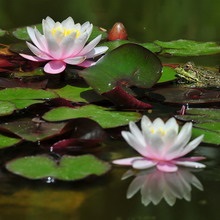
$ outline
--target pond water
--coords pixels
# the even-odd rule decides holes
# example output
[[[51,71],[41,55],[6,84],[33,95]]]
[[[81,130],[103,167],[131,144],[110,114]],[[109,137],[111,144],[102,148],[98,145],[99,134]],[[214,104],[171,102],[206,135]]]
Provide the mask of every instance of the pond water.
[[[54,219],[63,219],[86,220],[90,219],[103,220],[199,220],[215,220],[219,219],[220,190],[220,154],[218,146],[202,144],[196,153],[208,156],[207,167],[204,171],[180,170],[178,174],[164,174],[157,171],[150,173],[135,173],[122,181],[122,177],[129,169],[114,166],[107,175],[99,178],[90,178],[84,181],[66,183],[59,181],[52,183],[48,180],[31,181],[8,173],[3,167],[3,162],[14,154],[14,149],[0,151],[1,158],[5,158],[1,162],[2,167],[0,175],[0,219]],[[39,23],[48,15],[57,20],[62,20],[69,16],[73,17],[75,21],[82,22],[89,21],[95,25],[109,29],[117,21],[123,22],[127,29],[129,36],[141,42],[160,40],[167,41],[179,39],[188,39],[202,41],[219,41],[220,31],[219,25],[220,15],[219,10],[220,4],[218,0],[207,1],[203,0],[198,2],[190,0],[158,0],[154,1],[146,0],[130,0],[109,1],[97,0],[65,0],[61,1],[43,0],[34,1],[24,0],[0,0],[0,28],[7,29]],[[124,141],[119,138],[112,138],[104,143],[102,152],[96,154],[105,160],[111,160],[121,154],[133,155],[133,152]],[[173,63],[191,60],[199,64],[219,66],[220,55],[211,56],[172,58],[161,58],[163,62]],[[170,187],[177,198],[174,205],[170,206],[163,200],[157,205],[150,204],[146,206],[142,203],[146,195],[158,198],[161,191],[166,191]],[[141,176],[138,184],[144,186],[146,179],[152,188],[149,192],[147,186],[140,194],[140,190],[129,199],[125,198],[131,181]],[[25,148],[31,147],[33,151],[36,146],[29,143]],[[163,183],[162,189],[156,184],[159,182]]]

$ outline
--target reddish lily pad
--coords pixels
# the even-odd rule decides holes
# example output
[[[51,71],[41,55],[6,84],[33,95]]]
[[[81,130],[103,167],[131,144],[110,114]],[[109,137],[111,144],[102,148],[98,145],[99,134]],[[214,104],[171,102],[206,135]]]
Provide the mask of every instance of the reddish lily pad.
[[[108,163],[101,160],[92,155],[72,156],[64,155],[58,162],[49,157],[44,155],[39,155],[37,156],[29,156],[21,158],[16,159],[11,161],[6,164],[6,169],[13,173],[29,179],[41,179],[50,177],[56,179],[66,181],[75,181],[83,179],[88,177],[92,175],[99,176],[103,175],[109,171],[111,167]]]
[[[155,87],[151,92],[147,94],[147,96],[156,100],[162,101],[162,99],[165,103],[186,104],[186,103],[193,104],[198,104],[215,103],[220,101],[220,91],[216,90],[211,90],[200,88],[187,88],[179,86],[168,86],[170,87],[157,88]]]
[[[43,119],[53,122],[58,121],[62,121],[71,119],[75,118],[79,118],[83,117],[92,119],[97,122],[104,128],[109,128],[121,126],[126,125],[131,121],[137,121],[141,118],[141,114],[136,112],[116,111],[110,108],[107,108],[94,105],[85,105],[85,106],[74,108],[65,107],[61,107],[55,108],[47,112],[43,115]]]
[[[32,119],[25,118],[21,119],[18,119],[15,121],[0,124],[0,128],[1,130],[5,130],[12,133],[25,140],[34,142],[51,138],[57,135],[60,135],[66,124],[67,123],[50,123],[38,120]]]

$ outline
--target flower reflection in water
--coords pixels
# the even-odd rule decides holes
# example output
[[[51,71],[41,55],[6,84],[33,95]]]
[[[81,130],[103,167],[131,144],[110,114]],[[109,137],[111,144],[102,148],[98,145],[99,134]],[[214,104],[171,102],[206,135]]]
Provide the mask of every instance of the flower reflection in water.
[[[131,198],[140,190],[142,202],[145,206],[149,205],[151,202],[155,205],[159,204],[163,197],[167,203],[171,206],[175,205],[176,199],[184,199],[187,201],[191,201],[191,195],[192,185],[198,189],[202,191],[203,187],[201,183],[196,176],[191,173],[189,169],[183,168],[179,168],[177,172],[167,173],[168,172],[163,172],[157,169],[144,170],[142,171],[129,170],[123,175],[122,180],[129,178],[127,177],[136,176],[130,184],[127,191],[127,199]]]

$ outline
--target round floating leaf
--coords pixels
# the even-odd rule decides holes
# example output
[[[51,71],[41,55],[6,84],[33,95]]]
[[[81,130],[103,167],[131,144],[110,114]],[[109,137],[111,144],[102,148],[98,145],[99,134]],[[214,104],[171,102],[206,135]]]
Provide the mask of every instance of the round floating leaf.
[[[14,105],[13,103],[6,101],[0,101],[0,116],[2,116],[11,115],[16,109],[15,103]]]
[[[15,121],[0,124],[1,129],[9,131],[25,140],[34,142],[51,138],[62,133],[62,129],[65,127],[66,123],[48,123],[43,121],[32,119],[32,120],[28,118],[24,118],[22,119],[18,119]]]
[[[158,83],[162,83],[174,80],[176,79],[176,72],[173,68],[165,66],[164,66],[162,71],[162,75],[159,80]]]
[[[12,146],[19,143],[20,141],[21,143],[21,139],[15,138],[10,137],[2,135],[1,133],[0,136],[0,149]]]
[[[160,77],[161,75],[162,66],[160,61],[157,56],[150,51],[143,47],[139,45],[129,43],[131,44],[125,44],[108,53],[104,56],[93,66],[84,70],[80,74],[87,82],[87,83],[99,93],[102,94],[107,92],[113,89],[119,85],[134,85],[138,87],[144,88],[148,88],[154,85]]]
[[[93,120],[97,122],[104,128],[109,128],[121,126],[126,125],[131,121],[136,121],[140,119],[141,116],[142,115],[136,112],[116,111],[115,110],[94,105],[86,105],[84,106],[75,108],[61,107],[55,108],[51,110],[43,115],[43,119],[44,119],[48,121],[61,121],[70,119],[83,117],[92,119]]]
[[[220,145],[220,122],[215,122],[217,123],[201,124],[195,125],[197,126],[193,128],[192,135],[194,138],[199,136],[200,135],[204,134],[203,142],[213,144]],[[217,127],[218,129],[219,130],[212,129],[214,130],[208,130],[214,128]],[[201,129],[200,127],[201,125]]]
[[[179,40],[167,42],[159,41],[158,40],[153,42],[162,48],[162,50],[161,54],[168,54],[178,56],[191,56],[208,55],[213,54],[220,53],[220,45],[219,45],[215,42],[198,42],[189,40],[185,40],[181,39]]]
[[[74,102],[92,102],[103,99],[102,97],[101,97],[90,88],[92,87],[80,87],[76,86],[66,85],[66,86],[59,89],[52,90],[57,93],[60,97],[61,98]]]
[[[8,101],[15,100],[23,100],[40,99],[50,99],[58,97],[54,92],[50,91],[48,91],[40,89],[23,88],[5,88],[7,89],[0,90],[0,100],[4,100]]]
[[[68,181],[73,181],[80,180],[92,175],[96,175],[99,176],[104,174],[110,170],[111,166],[107,163],[98,159],[94,155],[72,156],[64,155],[58,162],[48,157],[43,155],[38,156],[30,156],[16,159],[6,164],[6,168],[11,172],[18,175],[31,179],[40,179],[49,177],[61,180]]]

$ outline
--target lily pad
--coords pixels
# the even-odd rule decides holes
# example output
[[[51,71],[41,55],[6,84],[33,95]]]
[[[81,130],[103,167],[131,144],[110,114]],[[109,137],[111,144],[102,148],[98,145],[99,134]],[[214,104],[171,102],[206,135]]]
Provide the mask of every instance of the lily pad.
[[[121,126],[126,125],[131,121],[136,121],[140,120],[141,114],[136,112],[116,111],[112,109],[98,106],[94,105],[85,105],[85,106],[74,108],[65,107],[61,107],[55,108],[44,114],[42,118],[48,121],[54,122],[55,121],[62,121],[70,119],[83,117],[92,119],[97,122],[104,128],[109,128]]]
[[[160,41],[158,40],[153,42],[162,48],[162,52],[161,50],[160,54],[167,54],[177,56],[192,56],[209,55],[213,54],[220,53],[220,45],[215,42],[200,42],[189,40],[180,39],[180,40],[166,42]]]
[[[89,176],[94,175],[99,176],[104,174],[110,170],[111,166],[107,163],[99,159],[92,155],[72,156],[64,155],[58,162],[44,155],[39,155],[37,156],[29,156],[21,158],[16,159],[11,161],[6,164],[6,169],[15,174],[31,179],[41,179],[49,177],[65,181],[74,181],[83,179]]]
[[[15,121],[0,124],[0,128],[1,130],[5,130],[14,134],[25,140],[34,142],[51,138],[57,135],[60,135],[66,124],[67,123],[49,123],[42,121],[34,119],[24,118],[20,119],[18,119]]]
[[[164,66],[162,71],[162,75],[159,80],[158,83],[162,83],[174,80],[176,79],[176,72],[173,68],[165,66]]]
[[[1,90],[0,91],[0,100],[3,101],[8,101],[14,104],[17,109],[20,109],[25,108],[33,104],[41,103],[45,101],[42,101],[46,99],[46,100],[58,97],[54,92],[40,89],[22,88],[19,87],[15,88],[8,88]]]
[[[95,93],[91,87],[83,87],[67,85],[66,86],[59,89],[51,90],[53,91],[59,95],[61,99],[62,98],[73,102],[84,102],[88,103],[89,102],[93,102],[98,100],[98,101],[102,99],[97,93]]]
[[[80,74],[94,90],[101,94],[105,93],[113,89],[119,85],[135,86],[143,88],[149,88],[153,86],[159,79],[161,75],[162,66],[159,58],[150,51],[143,47],[136,44],[125,44],[108,53],[104,56],[93,66],[84,70]]]
[[[17,109],[15,105],[15,104],[12,103],[7,101],[0,101],[0,116],[3,116],[10,115]]]
[[[12,146],[21,142],[21,139],[12,137],[10,137],[0,134],[0,149]]]

